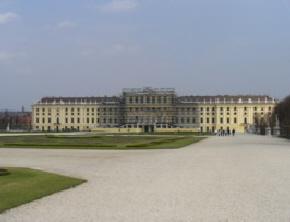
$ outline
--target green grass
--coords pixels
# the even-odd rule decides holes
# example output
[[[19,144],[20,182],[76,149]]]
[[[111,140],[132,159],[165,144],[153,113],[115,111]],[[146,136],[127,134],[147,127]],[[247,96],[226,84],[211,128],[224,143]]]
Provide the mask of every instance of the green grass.
[[[9,175],[4,176],[0,176],[0,214],[6,210],[32,201],[40,198],[63,190],[69,188],[74,187],[86,181],[79,179],[43,172],[43,171],[25,168],[5,168],[9,170]]]
[[[190,135],[107,135],[93,135],[73,136],[51,135],[34,135],[22,136],[19,135],[11,137],[7,136],[0,137],[0,147],[13,148],[40,148],[44,149],[48,148],[61,149],[135,149],[150,149],[173,148],[178,148],[195,143],[201,140],[201,137],[197,137]]]

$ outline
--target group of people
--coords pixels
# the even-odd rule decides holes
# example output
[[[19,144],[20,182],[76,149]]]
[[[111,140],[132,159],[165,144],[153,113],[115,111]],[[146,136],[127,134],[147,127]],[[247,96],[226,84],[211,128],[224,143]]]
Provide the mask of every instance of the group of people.
[[[235,129],[230,130],[230,129],[225,130],[223,129],[219,129],[218,131],[217,129],[216,135],[221,136],[231,136],[229,135],[235,136],[236,132]]]

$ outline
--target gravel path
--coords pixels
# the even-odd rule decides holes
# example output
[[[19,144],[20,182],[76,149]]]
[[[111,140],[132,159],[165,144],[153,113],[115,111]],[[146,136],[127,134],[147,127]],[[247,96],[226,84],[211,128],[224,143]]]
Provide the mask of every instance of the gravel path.
[[[9,166],[22,166],[41,169],[62,174],[84,178],[90,181],[80,186],[33,202],[8,211],[0,216],[0,222],[166,222],[206,222],[210,221],[219,222],[265,222],[269,221],[278,222],[290,222],[290,143],[286,140],[268,137],[249,136],[225,137],[214,137],[183,149],[169,150],[110,151],[82,150],[44,150],[22,149],[0,149],[0,165]]]

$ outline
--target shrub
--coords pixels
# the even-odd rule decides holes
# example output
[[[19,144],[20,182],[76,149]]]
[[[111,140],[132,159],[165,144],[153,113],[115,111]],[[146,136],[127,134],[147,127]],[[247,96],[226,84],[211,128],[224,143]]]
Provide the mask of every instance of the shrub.
[[[6,169],[0,168],[0,176],[2,176],[9,175],[9,171]]]

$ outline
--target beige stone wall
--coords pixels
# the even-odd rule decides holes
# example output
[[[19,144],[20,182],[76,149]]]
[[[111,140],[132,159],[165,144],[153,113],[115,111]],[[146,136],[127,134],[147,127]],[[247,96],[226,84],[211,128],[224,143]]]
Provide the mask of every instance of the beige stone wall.
[[[136,97],[130,95],[125,98],[127,102],[124,107],[117,103],[101,103],[97,104],[83,103],[78,104],[50,103],[38,103],[33,105],[32,114],[32,122],[33,130],[46,131],[60,131],[73,130],[86,131],[104,128],[115,128],[122,133],[130,131],[134,133],[134,127],[139,130],[143,131],[142,126],[150,125],[155,127],[155,132],[166,131],[174,131],[180,129],[192,129],[204,132],[214,132],[219,129],[234,129],[239,133],[244,133],[250,128],[254,126],[255,118],[264,118],[266,122],[268,117],[272,114],[276,105],[274,101],[262,101],[254,103],[249,101],[245,102],[226,103],[218,102],[202,103],[186,102],[174,103],[175,99],[174,94],[166,95],[149,95],[145,95]],[[119,128],[121,126],[129,126],[132,128]],[[163,126],[168,128],[157,128]],[[117,132],[115,129],[111,132]],[[161,103],[157,104],[160,99]]]
[[[239,133],[245,133],[248,128],[253,127],[255,120],[255,116],[262,118],[266,118],[274,112],[275,103],[251,103],[239,104],[235,103],[233,104],[188,104],[180,106],[179,109],[184,107],[184,112],[178,112],[178,126],[186,128],[189,127],[199,127],[200,131],[207,132],[214,132],[219,129],[225,129],[229,128],[231,130],[235,129]],[[194,117],[195,123],[191,121],[188,123],[187,119],[192,120]],[[196,111],[192,113],[192,109],[195,109]],[[182,121],[182,117],[183,119],[183,124]]]
[[[99,114],[98,110],[99,106],[95,105],[61,105],[41,104],[33,105],[32,114],[33,123],[32,125],[34,130],[45,130],[45,131],[49,130],[54,131],[58,129],[59,131],[66,130],[74,128],[76,130],[84,131],[99,126]]]

